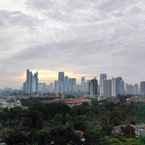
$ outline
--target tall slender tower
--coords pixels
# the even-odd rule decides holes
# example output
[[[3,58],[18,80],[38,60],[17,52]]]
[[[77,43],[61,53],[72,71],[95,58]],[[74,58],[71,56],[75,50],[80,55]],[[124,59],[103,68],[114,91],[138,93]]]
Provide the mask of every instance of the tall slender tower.
[[[92,97],[97,97],[98,95],[98,82],[95,77],[94,79],[90,80],[89,85],[89,95]]]
[[[26,92],[27,94],[31,94],[32,90],[32,80],[33,76],[32,72],[28,69],[27,68],[26,79]]]
[[[38,91],[38,87],[39,81],[38,77],[38,73],[37,71],[34,75],[29,69],[27,69],[26,74],[26,80],[24,84],[25,88],[25,90],[24,90],[26,94],[28,94],[37,93]]]
[[[118,78],[113,78],[112,81],[112,96],[114,97],[123,96],[125,93],[125,88],[123,79],[120,77],[116,77]]]
[[[58,75],[58,79],[59,89],[59,93],[64,93],[64,81],[65,79],[64,72],[59,72]]]
[[[105,90],[104,81],[107,80],[107,74],[100,74],[99,90],[100,96],[99,100],[103,100],[105,98],[103,98],[105,94],[104,95],[105,91],[104,88]]]

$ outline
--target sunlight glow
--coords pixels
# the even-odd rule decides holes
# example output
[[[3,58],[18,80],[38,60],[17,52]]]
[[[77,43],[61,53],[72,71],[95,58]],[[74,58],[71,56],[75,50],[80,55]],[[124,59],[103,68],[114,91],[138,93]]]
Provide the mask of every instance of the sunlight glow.
[[[54,71],[41,69],[40,70],[36,71],[38,70],[32,70],[33,73],[38,72],[40,81],[50,82],[58,79],[58,72],[56,71]],[[81,74],[74,72],[68,71],[64,71],[66,76],[67,76],[71,78],[75,78],[79,80],[81,76]],[[19,79],[22,81],[24,81],[26,77],[26,73],[24,73],[20,75]]]

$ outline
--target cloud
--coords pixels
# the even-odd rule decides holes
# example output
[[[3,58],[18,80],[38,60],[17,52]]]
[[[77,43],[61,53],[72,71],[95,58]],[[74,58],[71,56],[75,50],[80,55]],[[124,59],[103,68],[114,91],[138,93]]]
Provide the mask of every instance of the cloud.
[[[1,81],[1,85],[11,84],[18,85],[17,76],[21,75],[27,68],[41,69],[57,71],[62,70],[73,70],[78,72],[81,74],[87,74],[88,76],[97,75],[102,72],[108,72],[108,74],[116,76],[121,75],[128,81],[133,82],[145,79],[144,72],[142,69],[144,64],[145,44],[145,25],[144,27],[145,19],[145,4],[144,0],[124,0],[126,1],[118,0],[72,0],[27,0],[25,3],[25,11],[16,11],[0,10],[0,31],[2,35],[0,37],[0,58],[1,62],[0,67],[0,75],[5,79]],[[11,76],[11,79],[6,77],[7,75]]]
[[[0,10],[0,25],[10,26],[8,27],[10,27],[14,25],[26,27],[27,25],[27,27],[31,27],[31,28],[35,26],[39,23],[39,20],[31,16],[25,14],[19,11],[12,11],[14,12],[4,10]]]

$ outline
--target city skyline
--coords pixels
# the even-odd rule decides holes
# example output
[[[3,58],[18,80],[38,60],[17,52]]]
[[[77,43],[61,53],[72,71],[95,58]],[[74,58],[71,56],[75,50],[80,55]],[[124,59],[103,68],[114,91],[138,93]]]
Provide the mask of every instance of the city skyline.
[[[122,77],[127,84],[133,85],[138,84],[143,81],[145,81],[145,80],[140,80],[136,81],[134,80],[130,81],[129,79],[124,77],[124,76],[115,75],[107,73],[108,72],[102,72],[104,73],[97,72],[93,74],[89,74],[88,72],[88,74],[82,73],[82,74],[78,72],[62,71],[64,70],[60,71],[42,70],[30,69],[33,74],[38,73],[39,75],[39,81],[42,83],[50,84],[54,82],[54,81],[58,79],[58,73],[60,72],[64,72],[66,76],[69,76],[71,78],[76,78],[77,83],[81,83],[81,79],[84,77],[86,78],[84,79],[91,80],[95,78],[98,80],[100,79],[100,75],[105,75],[103,74],[107,75],[107,80],[110,79],[116,78],[118,77]],[[21,88],[22,84],[25,81],[26,77],[26,73],[24,69],[23,73],[18,76],[16,76],[17,79],[15,83],[17,84],[14,85],[13,83],[12,85],[0,86],[1,89],[6,88],[10,88],[14,89]]]
[[[65,95],[80,96],[84,96],[97,97],[99,101],[100,100],[103,100],[110,97],[116,97],[128,95],[134,95],[132,96],[138,95],[140,96],[145,94],[145,81],[142,81],[135,84],[130,84],[124,80],[121,76],[109,78],[107,74],[100,74],[98,78],[96,77],[89,79],[83,76],[80,82],[78,82],[77,78],[68,76],[65,72],[59,72],[57,73],[57,77],[53,82],[48,84],[49,83],[42,82],[39,78],[39,73],[35,71],[35,72],[28,69],[26,71],[25,81],[23,83],[22,92],[26,95],[34,95],[43,94],[52,93]]]
[[[145,56],[144,58],[145,50],[145,27],[144,23],[145,7],[145,0],[123,0],[125,1],[117,0],[114,1],[110,0],[63,0],[16,0],[4,0],[0,2],[0,53],[0,88],[9,87],[16,88],[14,87],[19,87],[24,78],[23,76],[25,69],[30,68],[40,71],[45,71],[40,76],[42,80],[47,81],[48,77],[44,77],[45,72],[49,71],[50,71],[49,79],[55,79],[57,71],[64,71],[79,76],[97,76],[101,73],[105,73],[105,72],[111,76],[122,76],[125,81],[132,83],[140,82],[140,81],[145,80]]]

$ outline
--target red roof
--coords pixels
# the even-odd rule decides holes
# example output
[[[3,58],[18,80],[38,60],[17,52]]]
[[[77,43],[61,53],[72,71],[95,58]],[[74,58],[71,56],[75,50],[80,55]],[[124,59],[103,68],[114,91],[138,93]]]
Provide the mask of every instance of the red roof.
[[[83,103],[87,103],[91,101],[86,97],[81,97],[79,98],[71,99],[73,98],[69,99],[65,99],[64,102],[64,103],[74,105],[81,105]]]

